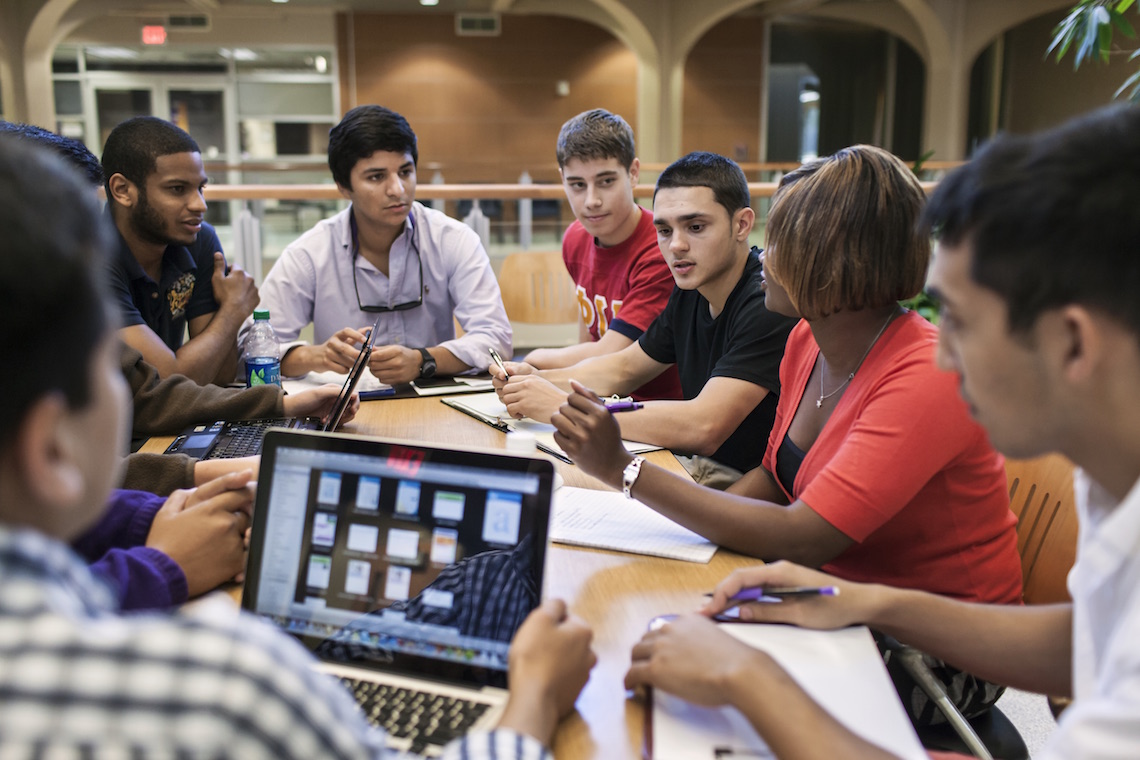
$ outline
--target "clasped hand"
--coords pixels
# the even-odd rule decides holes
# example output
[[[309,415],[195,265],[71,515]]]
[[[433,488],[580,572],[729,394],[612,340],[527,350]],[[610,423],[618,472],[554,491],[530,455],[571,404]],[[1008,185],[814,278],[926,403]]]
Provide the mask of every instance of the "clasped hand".
[[[523,362],[505,362],[509,376],[504,376],[502,370],[493,363],[487,368],[492,377],[492,383],[500,400],[507,408],[508,413],[515,419],[529,418],[549,425],[552,416],[565,400],[567,394],[559,388],[541,376],[533,366]]]

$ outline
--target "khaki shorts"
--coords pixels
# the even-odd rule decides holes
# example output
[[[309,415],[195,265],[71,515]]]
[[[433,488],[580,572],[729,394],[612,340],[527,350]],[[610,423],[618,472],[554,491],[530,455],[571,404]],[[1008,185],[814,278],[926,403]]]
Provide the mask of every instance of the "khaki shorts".
[[[675,457],[697,483],[718,490],[725,490],[742,477],[743,473],[733,468],[718,462],[710,458],[698,455],[690,456],[675,455]]]

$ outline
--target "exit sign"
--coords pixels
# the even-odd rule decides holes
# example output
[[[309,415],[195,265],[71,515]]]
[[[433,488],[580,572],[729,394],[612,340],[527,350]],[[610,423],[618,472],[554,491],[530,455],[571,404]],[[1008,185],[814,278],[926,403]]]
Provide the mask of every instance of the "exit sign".
[[[142,43],[148,45],[163,45],[166,41],[166,30],[164,26],[158,25],[146,25],[142,27]]]

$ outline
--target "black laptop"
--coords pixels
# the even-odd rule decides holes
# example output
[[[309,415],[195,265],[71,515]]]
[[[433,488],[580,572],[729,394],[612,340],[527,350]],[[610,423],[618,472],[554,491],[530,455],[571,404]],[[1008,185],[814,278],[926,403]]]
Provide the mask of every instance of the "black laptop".
[[[368,365],[381,315],[370,329],[367,340],[363,344],[346,378],[333,409],[326,421],[314,417],[296,418],[277,418],[229,421],[224,420],[195,425],[182,432],[163,453],[169,454],[185,454],[200,459],[232,458],[256,455],[261,452],[263,438],[267,430],[274,428],[332,431],[339,425],[351,401],[351,397]]]
[[[300,640],[318,657],[320,668],[344,680],[372,722],[386,729],[396,748],[432,754],[457,735],[496,724],[505,702],[509,644],[522,621],[540,603],[553,481],[551,461],[497,452],[449,449],[356,436],[272,429],[265,435],[242,606]]]

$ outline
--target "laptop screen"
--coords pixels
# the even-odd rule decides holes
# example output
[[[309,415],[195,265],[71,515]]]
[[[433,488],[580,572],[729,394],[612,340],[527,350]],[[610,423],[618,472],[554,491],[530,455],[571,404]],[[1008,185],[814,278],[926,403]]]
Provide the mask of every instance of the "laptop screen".
[[[265,439],[242,606],[296,636],[323,660],[482,684],[505,686],[508,645],[519,625],[540,601],[554,467],[546,460],[483,452],[460,451],[356,437],[271,429]]]

